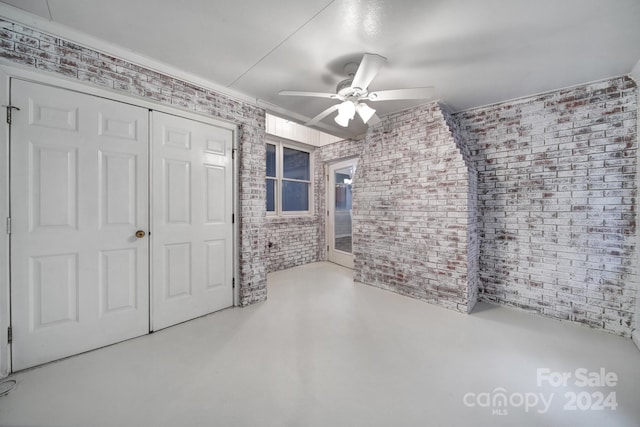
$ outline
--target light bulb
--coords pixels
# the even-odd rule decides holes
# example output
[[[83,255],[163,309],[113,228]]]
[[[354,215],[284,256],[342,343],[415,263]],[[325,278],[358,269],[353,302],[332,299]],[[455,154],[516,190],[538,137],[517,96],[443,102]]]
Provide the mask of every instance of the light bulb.
[[[346,100],[338,107],[339,115],[343,116],[349,119],[353,119],[356,110],[356,106],[353,101],[347,100]]]
[[[339,113],[334,120],[335,120],[336,123],[343,127],[348,127],[350,119],[348,116],[343,115]]]

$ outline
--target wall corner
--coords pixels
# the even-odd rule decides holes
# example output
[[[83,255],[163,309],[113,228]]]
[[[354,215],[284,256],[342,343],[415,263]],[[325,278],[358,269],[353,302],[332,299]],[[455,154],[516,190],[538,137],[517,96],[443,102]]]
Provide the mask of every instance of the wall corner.
[[[632,333],[632,340],[638,349],[640,350],[640,329],[635,329]]]
[[[637,61],[635,65],[631,72],[629,73],[629,77],[630,77],[635,81],[637,85],[640,85],[640,60]]]

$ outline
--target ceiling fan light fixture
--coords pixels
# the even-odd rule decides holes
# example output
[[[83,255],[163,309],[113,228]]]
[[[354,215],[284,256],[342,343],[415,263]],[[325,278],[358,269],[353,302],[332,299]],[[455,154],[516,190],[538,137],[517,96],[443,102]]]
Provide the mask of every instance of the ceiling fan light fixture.
[[[349,121],[354,118],[356,110],[356,106],[354,102],[348,99],[338,106],[338,114],[334,120],[338,124],[343,127],[348,127]]]
[[[354,102],[350,100],[345,100],[338,108],[339,115],[346,117],[349,119],[353,119],[354,116],[356,111],[356,106]]]
[[[348,127],[349,123],[349,122],[351,119],[350,117],[342,115],[343,114],[338,114],[335,119],[334,119],[337,124],[343,127]]]
[[[376,110],[363,103],[359,103],[356,107],[356,110],[362,119],[365,124],[369,121],[374,114],[375,114]]]

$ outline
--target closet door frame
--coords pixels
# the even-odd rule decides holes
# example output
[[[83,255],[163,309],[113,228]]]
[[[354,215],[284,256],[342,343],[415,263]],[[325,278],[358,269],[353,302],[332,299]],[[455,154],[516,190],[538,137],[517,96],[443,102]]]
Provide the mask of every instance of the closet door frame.
[[[4,110],[0,116],[0,224],[0,303],[0,379],[11,374],[11,349],[8,340],[8,331],[11,319],[9,234],[5,222],[9,215],[10,196],[9,191],[9,146],[10,130],[4,115],[8,104],[11,78],[14,78],[57,87],[145,108],[151,111],[157,111],[198,121],[233,131],[233,169],[232,176],[233,212],[236,218],[233,227],[233,276],[235,280],[235,286],[233,290],[233,306],[239,306],[240,275],[239,270],[240,239],[239,178],[239,155],[234,154],[238,153],[239,139],[238,125],[208,116],[150,101],[146,99],[101,88],[71,79],[47,74],[43,72],[28,70],[0,62],[0,104]],[[150,146],[149,159],[152,154]]]

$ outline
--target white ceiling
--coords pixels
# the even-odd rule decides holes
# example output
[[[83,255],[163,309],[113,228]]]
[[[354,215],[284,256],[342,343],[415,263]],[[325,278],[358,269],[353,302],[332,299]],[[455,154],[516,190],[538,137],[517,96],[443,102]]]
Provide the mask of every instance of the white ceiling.
[[[277,1],[255,0],[214,1],[208,0],[82,0],[0,0],[54,22],[182,70],[218,85],[274,105],[275,110],[297,120],[312,117],[333,104],[334,100],[278,96],[283,89],[334,92],[336,83],[344,79],[344,63],[358,61],[364,52],[380,54],[389,60],[370,86],[370,90],[434,86],[437,97],[455,111],[629,73],[640,58],[640,0],[281,0]],[[422,103],[414,101],[391,101],[372,104],[381,116]],[[359,135],[366,129],[359,119],[351,120],[348,135]],[[332,114],[322,123],[336,133],[345,136],[344,129],[334,124]]]

